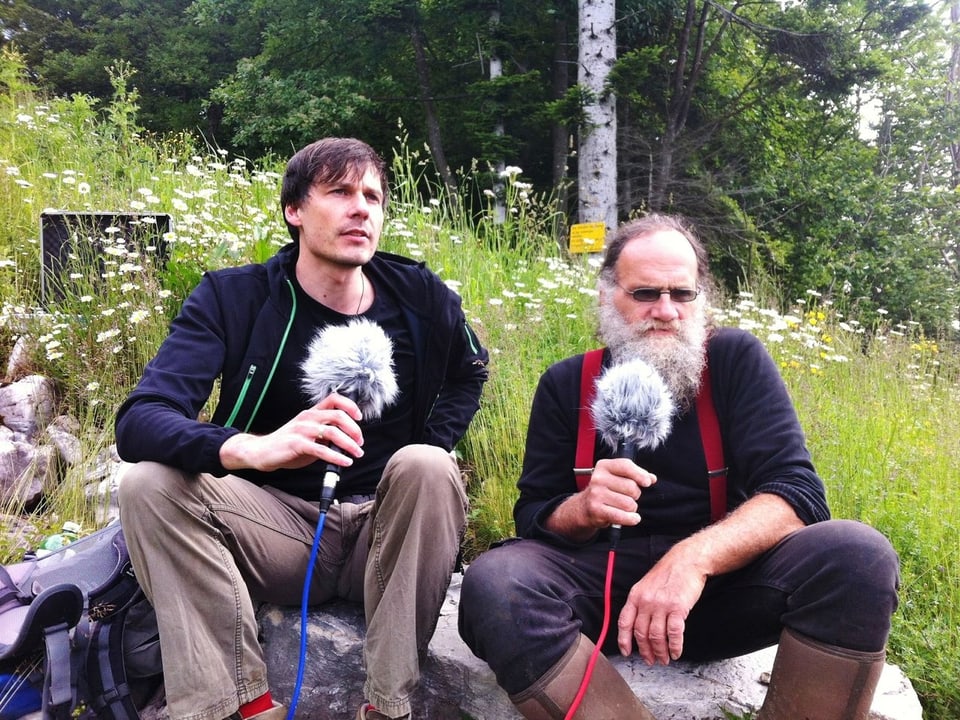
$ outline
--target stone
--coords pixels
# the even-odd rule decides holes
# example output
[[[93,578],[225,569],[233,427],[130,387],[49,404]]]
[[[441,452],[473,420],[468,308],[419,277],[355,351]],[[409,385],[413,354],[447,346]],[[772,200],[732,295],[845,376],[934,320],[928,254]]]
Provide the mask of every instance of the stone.
[[[79,429],[77,421],[67,416],[58,416],[40,432],[40,442],[54,446],[60,458],[68,467],[79,464],[83,458],[83,452],[81,443],[78,437]]]
[[[11,351],[7,360],[6,374],[4,380],[7,382],[11,382],[21,376],[29,373],[29,369],[31,365],[30,349],[26,335],[21,335],[16,341]]]
[[[46,476],[46,470],[49,466],[44,456],[31,444],[17,440],[7,439],[0,439],[0,502],[5,506],[31,508],[42,498]]]
[[[648,667],[637,658],[612,658],[613,664],[659,720],[722,720],[757,711],[767,690],[762,681],[772,668],[776,647],[740,657],[712,663],[674,663],[669,666]],[[520,717],[488,667],[471,653],[457,633],[457,608],[461,576],[456,574],[450,586],[413,701],[416,720],[514,720]],[[318,720],[348,719],[362,701],[364,617],[360,605],[339,602],[309,609],[305,668],[296,716]],[[300,609],[264,604],[259,615],[272,695],[279,701],[289,703],[293,695],[300,651]],[[911,683],[896,666],[886,665],[872,705],[870,720],[922,720],[922,709]]]
[[[0,417],[5,426],[24,435],[31,441],[36,437],[40,428],[45,427],[53,416],[55,391],[53,380],[37,375],[31,375],[13,383],[0,387]]]

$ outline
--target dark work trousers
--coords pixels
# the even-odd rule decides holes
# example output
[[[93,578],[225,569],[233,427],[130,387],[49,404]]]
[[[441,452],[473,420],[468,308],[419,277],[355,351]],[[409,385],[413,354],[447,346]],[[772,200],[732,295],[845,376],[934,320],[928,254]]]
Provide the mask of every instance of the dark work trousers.
[[[861,522],[833,519],[797,530],[745,568],[707,580],[703,593],[686,620],[682,660],[712,660],[740,655],[774,644],[785,626],[826,644],[870,653],[884,649],[897,599],[900,561],[885,536]],[[596,642],[602,625],[604,588],[609,546],[603,541],[576,547],[559,547],[539,540],[511,540],[484,553],[467,568],[462,584],[459,615],[459,633],[471,650],[490,665],[500,684],[511,696],[528,688],[557,663],[581,632]],[[657,536],[622,538],[616,552],[612,584],[611,621],[603,651],[616,653],[617,618],[631,587],[679,538]]]

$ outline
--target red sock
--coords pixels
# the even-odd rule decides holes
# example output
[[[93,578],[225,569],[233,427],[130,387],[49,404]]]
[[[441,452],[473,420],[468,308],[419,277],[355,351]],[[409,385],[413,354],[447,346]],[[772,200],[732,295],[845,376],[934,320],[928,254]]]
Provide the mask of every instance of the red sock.
[[[270,691],[269,690],[257,698],[240,706],[239,711],[241,717],[245,719],[270,709],[273,707],[273,703]]]

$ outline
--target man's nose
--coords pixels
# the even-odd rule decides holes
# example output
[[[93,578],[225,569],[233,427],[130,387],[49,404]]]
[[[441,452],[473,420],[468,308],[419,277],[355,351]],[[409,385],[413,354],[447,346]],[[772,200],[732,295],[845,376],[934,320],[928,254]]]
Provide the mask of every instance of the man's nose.
[[[661,294],[657,300],[653,304],[651,308],[651,316],[658,319],[675,319],[679,314],[676,304],[671,299],[669,294],[665,292]]]
[[[352,196],[353,203],[352,201],[351,213],[366,216],[370,214],[370,210],[371,202],[364,193],[357,193]]]

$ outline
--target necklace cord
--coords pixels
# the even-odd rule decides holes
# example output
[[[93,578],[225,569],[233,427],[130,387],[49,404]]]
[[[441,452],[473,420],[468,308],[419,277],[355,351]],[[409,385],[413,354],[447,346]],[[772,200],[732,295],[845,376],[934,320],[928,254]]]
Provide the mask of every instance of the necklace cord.
[[[354,314],[359,316],[363,302],[365,294],[365,278],[361,269],[361,292],[360,297],[357,308]]]

